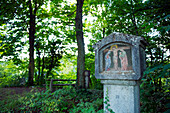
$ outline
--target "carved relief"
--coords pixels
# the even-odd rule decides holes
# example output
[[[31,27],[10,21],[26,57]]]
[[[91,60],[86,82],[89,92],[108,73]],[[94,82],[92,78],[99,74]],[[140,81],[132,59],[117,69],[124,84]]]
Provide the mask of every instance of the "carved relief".
[[[108,51],[105,56],[105,71],[109,71],[110,70],[111,62],[110,51]]]
[[[132,62],[131,47],[128,45],[118,44],[114,44],[116,45],[112,45],[106,48],[103,52],[103,70],[101,71],[125,71],[132,70]]]

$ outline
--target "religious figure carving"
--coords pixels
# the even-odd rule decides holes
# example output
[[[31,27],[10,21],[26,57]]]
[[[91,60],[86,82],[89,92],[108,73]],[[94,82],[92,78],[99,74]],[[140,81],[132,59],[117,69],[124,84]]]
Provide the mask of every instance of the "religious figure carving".
[[[117,53],[118,49],[117,50],[118,46],[117,45],[113,45],[112,47],[111,45],[111,49],[113,52],[113,59],[114,69],[117,70],[118,68],[118,51]]]
[[[108,51],[105,56],[105,71],[109,71],[110,70],[111,62],[110,51]]]
[[[119,57],[121,61],[121,70],[127,70],[128,62],[126,53],[122,48],[119,53]]]
[[[103,68],[104,71],[111,71],[109,70],[116,71],[121,71],[119,70],[124,71],[131,70],[132,67],[130,62],[130,65],[129,62],[127,58],[132,58],[127,56],[131,54],[127,53],[127,50],[129,53],[130,49],[130,46],[119,45],[115,44],[116,45],[113,45],[107,48],[103,51],[104,56],[104,60],[103,58],[105,66]]]

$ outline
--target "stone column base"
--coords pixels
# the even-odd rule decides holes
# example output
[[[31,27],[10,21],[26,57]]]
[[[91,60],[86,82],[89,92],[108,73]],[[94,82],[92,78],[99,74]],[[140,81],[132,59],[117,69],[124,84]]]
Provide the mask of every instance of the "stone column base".
[[[121,80],[101,80],[101,84],[102,82],[104,85],[104,102],[106,101],[105,96],[109,97],[109,104],[110,104],[109,108],[110,108],[116,113],[140,113],[140,106],[139,89],[139,81],[135,81]],[[104,104],[104,107],[105,113],[107,113],[106,104]]]

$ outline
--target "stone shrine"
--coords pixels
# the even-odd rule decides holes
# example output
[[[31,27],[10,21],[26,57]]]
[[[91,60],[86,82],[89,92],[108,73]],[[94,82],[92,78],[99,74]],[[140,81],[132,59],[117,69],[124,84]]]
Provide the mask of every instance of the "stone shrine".
[[[116,113],[139,113],[140,111],[139,87],[139,82],[141,78],[146,67],[145,58],[145,47],[148,43],[142,38],[143,37],[126,34],[114,32],[115,33],[113,33],[94,44],[93,47],[95,50],[95,76],[97,79],[101,79],[101,83],[103,83],[104,87],[104,100],[106,96],[106,92],[108,92],[108,96],[110,101],[110,108]],[[104,103],[104,108],[106,112],[106,106]]]

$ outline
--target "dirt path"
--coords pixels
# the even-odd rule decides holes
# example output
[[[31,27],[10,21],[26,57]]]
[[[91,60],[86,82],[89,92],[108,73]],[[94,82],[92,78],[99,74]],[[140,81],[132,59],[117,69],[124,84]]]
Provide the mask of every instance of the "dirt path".
[[[37,87],[36,88],[30,87],[12,87],[8,88],[0,88],[0,100],[2,100],[11,95],[21,95],[21,96],[25,94],[23,93],[25,93],[38,90],[38,91],[42,91],[46,89],[45,88]]]

